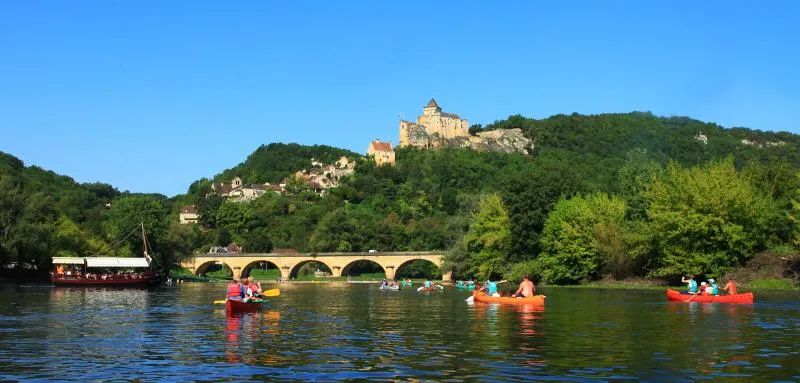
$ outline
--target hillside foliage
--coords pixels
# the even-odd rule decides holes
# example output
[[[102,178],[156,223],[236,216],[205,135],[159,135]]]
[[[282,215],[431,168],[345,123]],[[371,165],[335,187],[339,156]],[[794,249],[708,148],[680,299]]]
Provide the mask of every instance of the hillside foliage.
[[[570,283],[603,278],[651,277],[674,281],[687,272],[717,277],[748,262],[757,253],[778,247],[800,247],[800,135],[723,127],[683,117],[657,117],[645,111],[624,114],[560,115],[538,120],[516,115],[488,125],[470,127],[471,131],[518,127],[536,143],[532,156],[460,149],[423,150],[411,148],[397,149],[397,166],[380,166],[349,151],[321,145],[273,144],[261,146],[241,164],[189,186],[187,194],[173,197],[126,193],[104,184],[78,184],[68,177],[25,165],[13,156],[0,152],[0,263],[46,270],[53,255],[111,254],[132,256],[142,250],[134,238],[119,245],[115,243],[132,226],[145,221],[159,262],[170,265],[191,254],[235,242],[252,252],[288,247],[299,251],[405,251],[444,250],[448,255],[445,266],[458,277],[515,278],[527,273],[550,283]],[[281,195],[269,193],[249,203],[233,203],[211,193],[211,182],[241,177],[245,183],[277,182],[310,165],[311,158],[332,164],[342,156],[357,160],[356,171],[322,197],[296,184],[292,192]],[[201,215],[199,225],[177,225],[178,210],[186,204],[195,204]],[[707,138],[707,145],[696,138],[701,134]]]

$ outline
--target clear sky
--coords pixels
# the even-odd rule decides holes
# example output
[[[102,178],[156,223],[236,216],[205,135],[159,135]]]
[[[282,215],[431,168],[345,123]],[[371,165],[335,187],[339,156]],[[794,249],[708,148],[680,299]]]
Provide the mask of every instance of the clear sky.
[[[460,1],[66,1],[0,0],[0,150],[17,156],[28,165],[37,165],[83,182],[107,182],[122,190],[163,193],[170,196],[185,192],[192,181],[214,175],[241,162],[261,144],[276,142],[331,145],[365,153],[370,140],[378,138],[398,143],[398,114],[413,120],[432,96],[446,110],[483,125],[516,113],[540,119],[554,114],[650,111],[659,115],[684,115],[719,124],[800,133],[800,1]]]

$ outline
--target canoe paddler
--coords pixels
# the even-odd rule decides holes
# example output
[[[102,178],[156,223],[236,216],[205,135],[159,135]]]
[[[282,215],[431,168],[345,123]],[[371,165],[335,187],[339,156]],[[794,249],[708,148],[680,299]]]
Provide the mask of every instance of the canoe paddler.
[[[519,286],[517,291],[511,296],[520,298],[525,297],[532,297],[535,293],[535,286],[530,279],[528,275],[524,275],[522,280]]]
[[[234,278],[228,285],[227,290],[227,300],[242,301],[245,296],[245,288],[238,280]]]
[[[698,292],[698,287],[697,283],[694,279],[694,275],[690,274],[686,275],[688,276],[682,277],[682,278],[681,282],[687,284],[687,289],[689,294],[697,294]]]
[[[719,287],[715,280],[716,279],[710,278],[708,280],[710,291],[710,295],[715,295],[713,296],[719,295]]]
[[[728,277],[726,278],[727,282],[723,289],[728,295],[736,295],[737,293],[737,288],[735,283],[732,278]]]
[[[253,277],[250,275],[247,279],[246,288],[250,290],[252,296],[257,297],[262,293],[262,289],[260,283],[255,281]]]
[[[500,297],[501,295],[499,294],[497,286],[498,282],[495,282],[491,280],[487,280],[483,286],[479,291],[484,291],[487,295],[496,297]]]

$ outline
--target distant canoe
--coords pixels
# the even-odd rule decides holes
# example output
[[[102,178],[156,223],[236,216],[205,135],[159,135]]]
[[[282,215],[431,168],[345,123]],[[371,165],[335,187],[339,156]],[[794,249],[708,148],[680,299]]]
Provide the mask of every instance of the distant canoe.
[[[752,292],[733,295],[701,295],[683,294],[678,291],[667,289],[667,297],[668,301],[685,302],[716,303],[729,303],[752,304],[754,301],[754,297]]]
[[[544,305],[545,301],[545,296],[541,295],[537,295],[530,297],[519,298],[513,297],[496,297],[490,296],[482,292],[478,291],[474,291],[473,294],[474,300],[478,302],[494,303],[511,304],[521,304]]]
[[[393,285],[395,286],[389,285],[383,286],[383,285],[379,287],[382,290],[391,290],[395,291],[400,290],[400,286],[398,285]]]

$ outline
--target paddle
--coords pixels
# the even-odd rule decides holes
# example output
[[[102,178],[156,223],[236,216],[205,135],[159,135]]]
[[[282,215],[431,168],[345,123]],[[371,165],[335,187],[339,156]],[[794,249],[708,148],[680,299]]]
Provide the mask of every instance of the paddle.
[[[280,290],[276,288],[277,289],[272,289],[262,292],[261,297],[276,297],[280,295]],[[212,303],[215,304],[225,304],[227,300],[216,300]],[[251,300],[251,302],[260,302],[264,300],[262,300]]]

